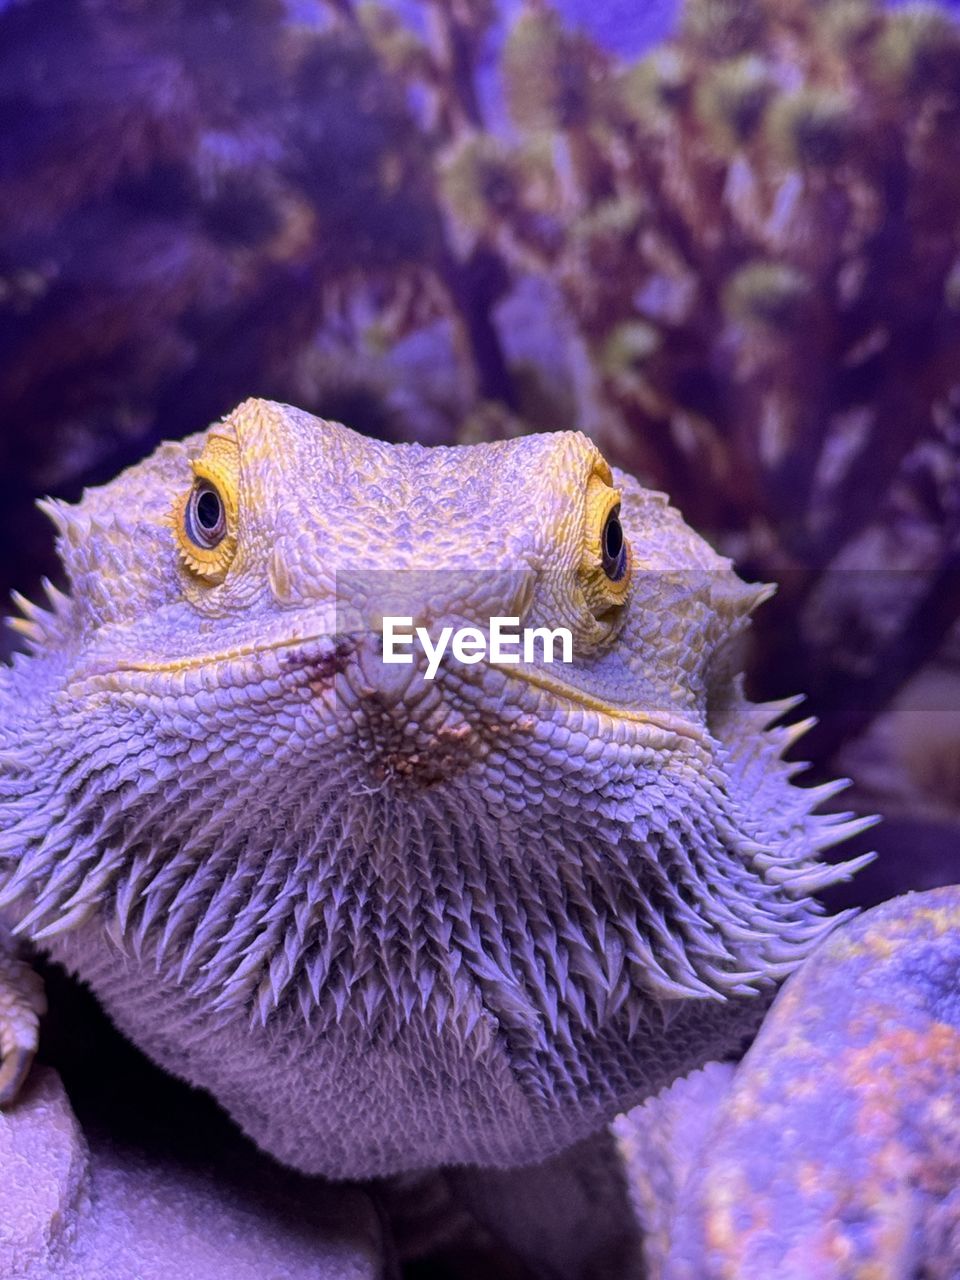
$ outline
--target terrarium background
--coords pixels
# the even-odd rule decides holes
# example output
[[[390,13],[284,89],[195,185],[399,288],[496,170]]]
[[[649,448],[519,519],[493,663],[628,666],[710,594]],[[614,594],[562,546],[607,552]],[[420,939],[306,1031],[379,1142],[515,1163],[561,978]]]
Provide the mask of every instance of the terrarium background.
[[[41,574],[57,575],[50,531],[31,504],[42,493],[74,497],[169,437],[197,430],[250,394],[282,399],[391,440],[474,441],[571,426],[590,432],[612,460],[669,491],[688,519],[752,577],[779,581],[781,592],[761,613],[750,663],[750,689],[763,697],[806,691],[820,724],[802,744],[816,775],[853,775],[853,804],[891,819],[871,840],[886,854],[847,894],[861,902],[952,879],[960,785],[960,684],[956,624],[960,609],[960,29],[951,10],[929,3],[888,8],[865,0],[690,0],[684,5],[483,2],[353,3],[349,0],[81,3],[23,0],[0,8],[0,588],[38,592]]]

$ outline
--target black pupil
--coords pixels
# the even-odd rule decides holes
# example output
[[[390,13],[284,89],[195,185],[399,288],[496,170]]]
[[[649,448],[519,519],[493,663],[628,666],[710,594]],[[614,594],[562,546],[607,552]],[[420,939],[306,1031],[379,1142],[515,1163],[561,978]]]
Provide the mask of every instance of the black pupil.
[[[604,551],[610,561],[617,561],[623,546],[624,538],[621,524],[617,515],[611,515],[606,524],[604,534]]]
[[[205,531],[210,532],[216,529],[220,521],[221,515],[221,504],[218,495],[210,489],[205,489],[198,496],[195,508],[198,523]]]

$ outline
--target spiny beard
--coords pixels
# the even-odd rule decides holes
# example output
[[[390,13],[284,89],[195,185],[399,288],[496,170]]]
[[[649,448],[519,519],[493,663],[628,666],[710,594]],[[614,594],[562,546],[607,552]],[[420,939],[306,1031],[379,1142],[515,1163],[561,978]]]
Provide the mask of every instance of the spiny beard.
[[[216,794],[205,766],[181,758],[143,782],[123,767],[95,772],[74,761],[45,795],[12,780],[2,806],[0,906],[16,905],[19,932],[45,946],[71,931],[94,926],[225,1016],[245,1016],[265,1024],[276,1013],[303,1018],[319,1031],[348,1021],[368,1036],[387,1036],[414,1014],[457,1029],[466,1044],[484,1010],[537,1054],[552,1055],[622,1017],[629,1031],[684,999],[719,1000],[768,988],[801,960],[836,920],[824,919],[805,882],[840,878],[847,871],[815,862],[815,849],[842,837],[829,818],[802,816],[804,797],[768,764],[771,789],[789,792],[800,817],[765,841],[757,813],[732,798],[729,773],[710,766],[694,777],[637,772],[591,790],[558,776],[524,806],[468,772],[437,787],[416,790],[386,783],[373,786],[360,770],[293,788],[279,775],[241,797]]]

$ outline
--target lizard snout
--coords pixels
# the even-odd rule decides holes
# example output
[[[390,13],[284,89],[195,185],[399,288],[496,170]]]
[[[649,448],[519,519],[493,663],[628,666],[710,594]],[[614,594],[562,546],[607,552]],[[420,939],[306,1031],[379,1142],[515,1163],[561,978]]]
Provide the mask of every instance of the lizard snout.
[[[485,755],[489,742],[479,715],[451,693],[450,684],[439,672],[432,677],[428,653],[404,651],[410,661],[384,661],[383,634],[373,629],[359,639],[337,683],[338,717],[353,750],[360,755],[375,784],[390,779],[420,786],[431,785],[464,770]]]

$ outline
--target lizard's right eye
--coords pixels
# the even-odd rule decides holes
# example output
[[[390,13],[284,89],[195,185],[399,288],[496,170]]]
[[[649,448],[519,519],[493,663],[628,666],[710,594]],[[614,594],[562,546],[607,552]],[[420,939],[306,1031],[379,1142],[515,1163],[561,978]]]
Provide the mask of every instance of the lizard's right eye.
[[[226,535],[226,517],[224,504],[216,488],[208,481],[199,481],[192,491],[185,510],[185,523],[187,535],[197,546],[207,549],[217,546]]]

